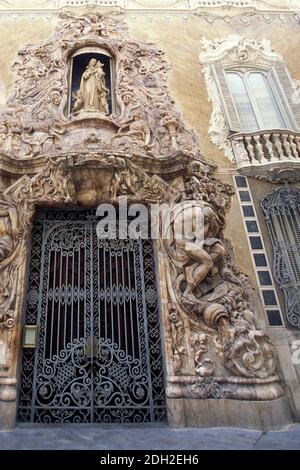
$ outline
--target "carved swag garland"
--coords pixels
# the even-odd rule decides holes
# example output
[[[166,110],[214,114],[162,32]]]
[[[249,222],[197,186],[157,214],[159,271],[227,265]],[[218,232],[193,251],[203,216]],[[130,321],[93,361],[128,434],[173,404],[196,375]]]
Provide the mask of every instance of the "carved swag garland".
[[[15,93],[10,102],[10,109],[2,113],[0,120],[0,152],[12,160],[32,161],[42,157],[46,163],[44,169],[33,177],[24,176],[1,194],[0,209],[0,334],[1,368],[7,370],[12,362],[13,325],[19,322],[20,300],[18,296],[20,270],[24,268],[28,233],[36,204],[59,205],[79,202],[79,187],[74,176],[77,169],[93,163],[93,175],[108,175],[101,197],[92,201],[94,205],[104,199],[116,202],[121,195],[128,195],[132,200],[150,202],[181,202],[174,206],[173,217],[167,229],[170,238],[158,244],[164,257],[169,305],[169,326],[172,346],[174,374],[184,375],[184,360],[191,348],[194,355],[194,369],[187,372],[202,379],[206,397],[216,389],[214,379],[216,374],[224,374],[223,365],[236,377],[252,378],[258,382],[272,376],[275,369],[275,353],[266,333],[256,326],[255,315],[248,301],[249,287],[244,276],[234,264],[231,250],[223,239],[223,229],[233,189],[212,176],[212,167],[202,159],[198,139],[193,131],[186,128],[169,95],[166,83],[168,66],[160,49],[150,44],[137,43],[128,37],[124,23],[114,18],[95,14],[78,17],[64,14],[52,38],[40,45],[29,45],[22,50],[14,67],[17,76]],[[116,115],[93,117],[88,120],[76,116],[64,116],[68,91],[68,57],[86,43],[108,49],[115,59],[116,71],[115,91],[117,104]],[[184,188],[181,193],[156,174],[149,176],[142,167],[144,158],[153,161],[174,161],[182,165],[181,178]],[[173,236],[182,220],[189,220],[195,211],[204,214],[204,229],[200,228],[193,239],[176,240]],[[224,396],[214,391],[214,397]],[[202,358],[207,352],[211,357]]]

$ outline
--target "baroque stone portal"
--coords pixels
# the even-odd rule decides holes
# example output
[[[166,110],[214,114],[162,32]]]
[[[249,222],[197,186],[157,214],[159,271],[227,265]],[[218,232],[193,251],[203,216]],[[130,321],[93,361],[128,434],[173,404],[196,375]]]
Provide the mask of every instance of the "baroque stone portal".
[[[125,23],[115,17],[94,14],[78,17],[63,13],[53,36],[41,44],[24,46],[14,66],[16,74],[16,88],[7,108],[0,116],[0,152],[4,173],[20,175],[0,194],[0,399],[15,401],[17,361],[21,335],[21,308],[25,293],[25,276],[30,226],[36,206],[62,207],[69,204],[95,208],[102,201],[118,203],[120,197],[127,196],[129,202],[166,203],[172,213],[169,225],[159,224],[162,230],[156,244],[163,328],[165,338],[167,398],[226,398],[246,400],[269,400],[283,396],[276,370],[276,361],[273,347],[267,335],[261,306],[245,276],[235,264],[231,245],[223,236],[233,188],[213,176],[214,168],[202,156],[197,135],[185,125],[168,91],[167,80],[169,66],[161,49],[155,45],[135,41],[129,37]],[[92,59],[83,75],[75,107],[77,111],[96,110],[104,114],[64,116],[68,100],[68,57],[87,44],[93,44],[93,50],[106,48],[114,58],[116,74],[114,78],[117,107],[116,115],[107,116],[107,88],[101,64]],[[177,240],[175,235],[182,221],[189,221],[195,213],[202,214],[205,225],[196,227],[195,238]]]

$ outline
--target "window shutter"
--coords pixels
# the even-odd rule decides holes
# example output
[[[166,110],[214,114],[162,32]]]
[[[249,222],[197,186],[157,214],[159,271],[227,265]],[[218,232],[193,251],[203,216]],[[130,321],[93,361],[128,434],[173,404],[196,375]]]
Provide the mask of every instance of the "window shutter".
[[[299,96],[297,101],[297,95],[293,86],[291,78],[285,64],[281,62],[277,62],[273,68],[278,81],[281,87],[287,102],[292,113],[292,118],[294,121],[298,131],[300,130],[300,103]]]
[[[230,131],[235,132],[242,132],[242,128],[240,122],[239,117],[234,104],[229,88],[227,84],[226,78],[224,70],[222,66],[218,64],[212,65],[213,74],[215,78],[219,91],[222,101],[224,111]]]

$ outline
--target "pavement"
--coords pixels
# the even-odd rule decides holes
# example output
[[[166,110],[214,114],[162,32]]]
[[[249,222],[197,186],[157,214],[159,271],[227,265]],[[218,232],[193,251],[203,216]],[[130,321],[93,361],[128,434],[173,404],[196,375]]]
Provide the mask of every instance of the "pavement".
[[[0,450],[177,450],[267,450],[271,449],[282,450],[300,450],[300,424],[294,424],[277,431],[264,432],[240,428],[188,428],[172,429],[166,424],[56,424],[42,425],[38,424],[20,424],[13,431],[0,431]]]

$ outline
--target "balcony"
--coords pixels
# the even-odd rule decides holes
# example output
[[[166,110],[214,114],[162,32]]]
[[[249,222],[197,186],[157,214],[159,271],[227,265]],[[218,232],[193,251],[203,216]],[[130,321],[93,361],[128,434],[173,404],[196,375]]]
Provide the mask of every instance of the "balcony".
[[[300,134],[289,130],[265,130],[255,132],[239,134],[233,134],[228,138],[231,144],[233,151],[238,171],[243,175],[273,182],[295,182],[300,180]]]

